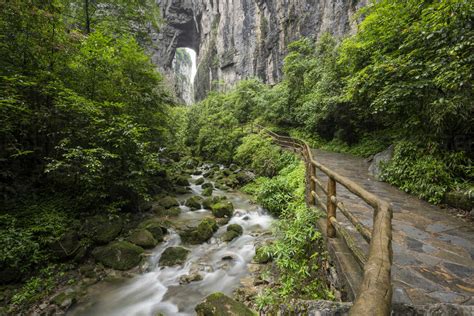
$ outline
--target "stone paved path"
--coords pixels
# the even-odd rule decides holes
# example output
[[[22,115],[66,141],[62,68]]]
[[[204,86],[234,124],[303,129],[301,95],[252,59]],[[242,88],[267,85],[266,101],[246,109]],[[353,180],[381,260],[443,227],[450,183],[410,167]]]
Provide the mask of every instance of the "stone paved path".
[[[314,149],[313,154],[316,160],[343,176],[347,177],[356,182],[367,190],[391,203],[393,210],[393,256],[392,279],[394,284],[393,301],[411,304],[427,304],[441,302],[474,305],[474,223],[465,221],[450,214],[447,211],[405,193],[386,183],[380,182],[368,175],[368,163],[363,159],[344,154],[326,152]],[[372,227],[372,209],[357,197],[338,184],[337,189],[337,195],[350,210],[368,226]],[[344,223],[342,213],[338,212],[337,217],[347,229],[355,230],[352,225]],[[317,176],[326,183],[327,178],[318,171]],[[366,242],[363,249],[368,250]],[[360,238],[361,244],[365,242]]]

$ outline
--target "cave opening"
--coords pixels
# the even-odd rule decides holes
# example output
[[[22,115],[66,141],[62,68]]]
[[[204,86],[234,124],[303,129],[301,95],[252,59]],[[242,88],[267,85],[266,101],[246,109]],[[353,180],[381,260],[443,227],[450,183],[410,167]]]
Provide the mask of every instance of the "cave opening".
[[[174,82],[176,94],[179,99],[186,105],[190,105],[194,103],[194,80],[196,75],[197,69],[196,63],[197,55],[195,50],[191,48],[187,47],[180,47],[176,49],[174,57],[172,63],[172,67],[174,75]]]

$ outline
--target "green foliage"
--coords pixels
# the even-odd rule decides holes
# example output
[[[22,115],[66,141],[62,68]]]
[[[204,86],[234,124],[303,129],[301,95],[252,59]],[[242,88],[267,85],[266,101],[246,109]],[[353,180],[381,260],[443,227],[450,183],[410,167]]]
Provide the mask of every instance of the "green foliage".
[[[474,180],[474,175],[471,160],[465,156],[462,152],[444,153],[438,150],[434,143],[427,147],[421,147],[413,143],[407,142],[401,142],[396,145],[393,159],[387,164],[383,166],[382,179],[399,187],[406,192],[412,193],[432,203],[437,203],[441,202],[446,191],[455,187],[456,183],[454,179],[459,178]]]
[[[234,159],[237,163],[250,169],[258,175],[268,177],[274,177],[293,157],[289,153],[283,152],[279,147],[274,145],[269,137],[262,133],[261,135],[253,134],[246,136],[242,139],[242,144],[237,149]]]
[[[270,254],[278,270],[279,281],[277,287],[260,295],[257,301],[262,309],[265,304],[297,297],[305,299],[331,299],[332,295],[322,280],[323,273],[321,266],[326,254],[322,254],[321,233],[315,229],[320,213],[317,209],[306,207],[304,190],[305,172],[304,165],[296,158],[272,178],[257,178],[255,182],[244,187],[245,191],[254,195],[257,201],[265,208],[273,214],[277,215],[281,218],[276,224],[274,232],[277,239],[263,250]]]
[[[51,258],[49,250],[50,245],[60,237],[73,223],[71,216],[73,210],[70,205],[70,200],[58,196],[48,197],[41,196],[37,198],[31,198],[21,201],[10,210],[12,215],[8,214],[0,215],[0,242],[3,246],[0,252],[0,266],[2,270],[13,271],[18,279]]]
[[[40,258],[39,247],[38,243],[34,241],[33,234],[31,231],[26,231],[16,226],[16,221],[14,217],[9,215],[1,215],[0,220],[1,225],[0,232],[0,241],[2,245],[2,249],[0,252],[0,268],[4,271],[12,271],[9,273],[25,273],[34,264],[38,262]]]
[[[11,302],[12,304],[11,308],[14,308],[16,304],[16,306],[35,302],[47,296],[53,290],[55,283],[55,279],[58,275],[58,265],[50,265],[40,270],[39,275],[29,279],[19,290],[12,298]]]

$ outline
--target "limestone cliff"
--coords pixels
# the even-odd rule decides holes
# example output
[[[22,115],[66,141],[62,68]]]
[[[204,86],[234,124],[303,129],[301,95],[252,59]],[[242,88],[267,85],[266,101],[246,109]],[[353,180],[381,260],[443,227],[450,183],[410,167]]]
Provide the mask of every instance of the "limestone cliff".
[[[173,70],[173,78],[176,94],[181,100],[180,101],[188,105],[192,104],[194,101],[194,91],[192,79],[193,78],[192,59],[191,55],[183,48],[178,48],[175,53],[175,57],[173,60],[172,68]]]
[[[153,55],[154,62],[165,71],[170,68],[177,47],[188,47],[197,51],[197,74],[195,80],[195,96],[197,100],[202,99],[215,84],[224,89],[243,79],[257,76],[269,83],[275,83],[281,79],[283,59],[287,52],[287,45],[302,36],[317,38],[325,32],[329,32],[339,37],[354,30],[356,24],[352,18],[357,9],[366,4],[368,0],[285,0],[278,1],[260,0],[158,0],[165,23],[158,34],[153,35],[154,44]]]

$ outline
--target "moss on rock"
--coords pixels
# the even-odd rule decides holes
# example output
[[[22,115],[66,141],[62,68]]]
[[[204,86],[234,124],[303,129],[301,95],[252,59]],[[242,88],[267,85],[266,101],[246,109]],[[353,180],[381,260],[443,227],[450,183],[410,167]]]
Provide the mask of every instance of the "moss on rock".
[[[222,236],[222,240],[228,242],[238,237],[243,234],[243,229],[240,225],[236,224],[230,224],[232,225],[228,225],[227,230]]]
[[[212,183],[208,182],[206,183],[205,183],[201,185],[202,189],[210,188],[213,189],[214,187],[214,185]]]
[[[168,247],[163,253],[159,261],[159,265],[162,266],[169,266],[178,265],[184,263],[186,260],[189,250],[182,247]]]
[[[105,244],[115,239],[119,235],[122,230],[123,226],[123,222],[119,216],[113,216],[97,215],[86,219],[84,225],[83,230],[91,239],[97,243],[101,244]]]
[[[118,270],[127,270],[132,268],[136,266],[140,263],[141,259],[141,255],[144,250],[140,247],[126,241],[116,241],[104,246],[96,248],[92,253],[96,261],[101,263],[105,266]]]
[[[208,197],[212,195],[213,189],[209,187],[204,189],[203,188],[202,195]]]
[[[180,234],[181,237],[184,243],[193,244],[199,244],[208,241],[212,237],[214,233],[219,228],[215,220],[211,218],[204,218],[199,224],[196,228],[192,228],[185,231]]]
[[[233,204],[231,202],[227,201],[223,201],[216,203],[211,206],[211,210],[214,216],[219,218],[228,217],[232,217],[234,210]]]
[[[176,198],[169,196],[168,196],[161,198],[157,203],[166,209],[169,209],[176,206],[179,206],[179,204]]]
[[[196,306],[195,310],[198,316],[254,316],[258,314],[248,308],[242,303],[236,301],[220,292],[212,294],[205,298],[203,302]]]
[[[201,204],[203,200],[203,198],[199,196],[192,196],[186,200],[185,205],[189,207],[192,210],[196,210],[201,208]]]
[[[157,241],[154,237],[152,233],[146,229],[139,229],[134,231],[133,231],[128,238],[128,241],[138,246],[145,248],[152,248],[156,246],[158,242]]]

